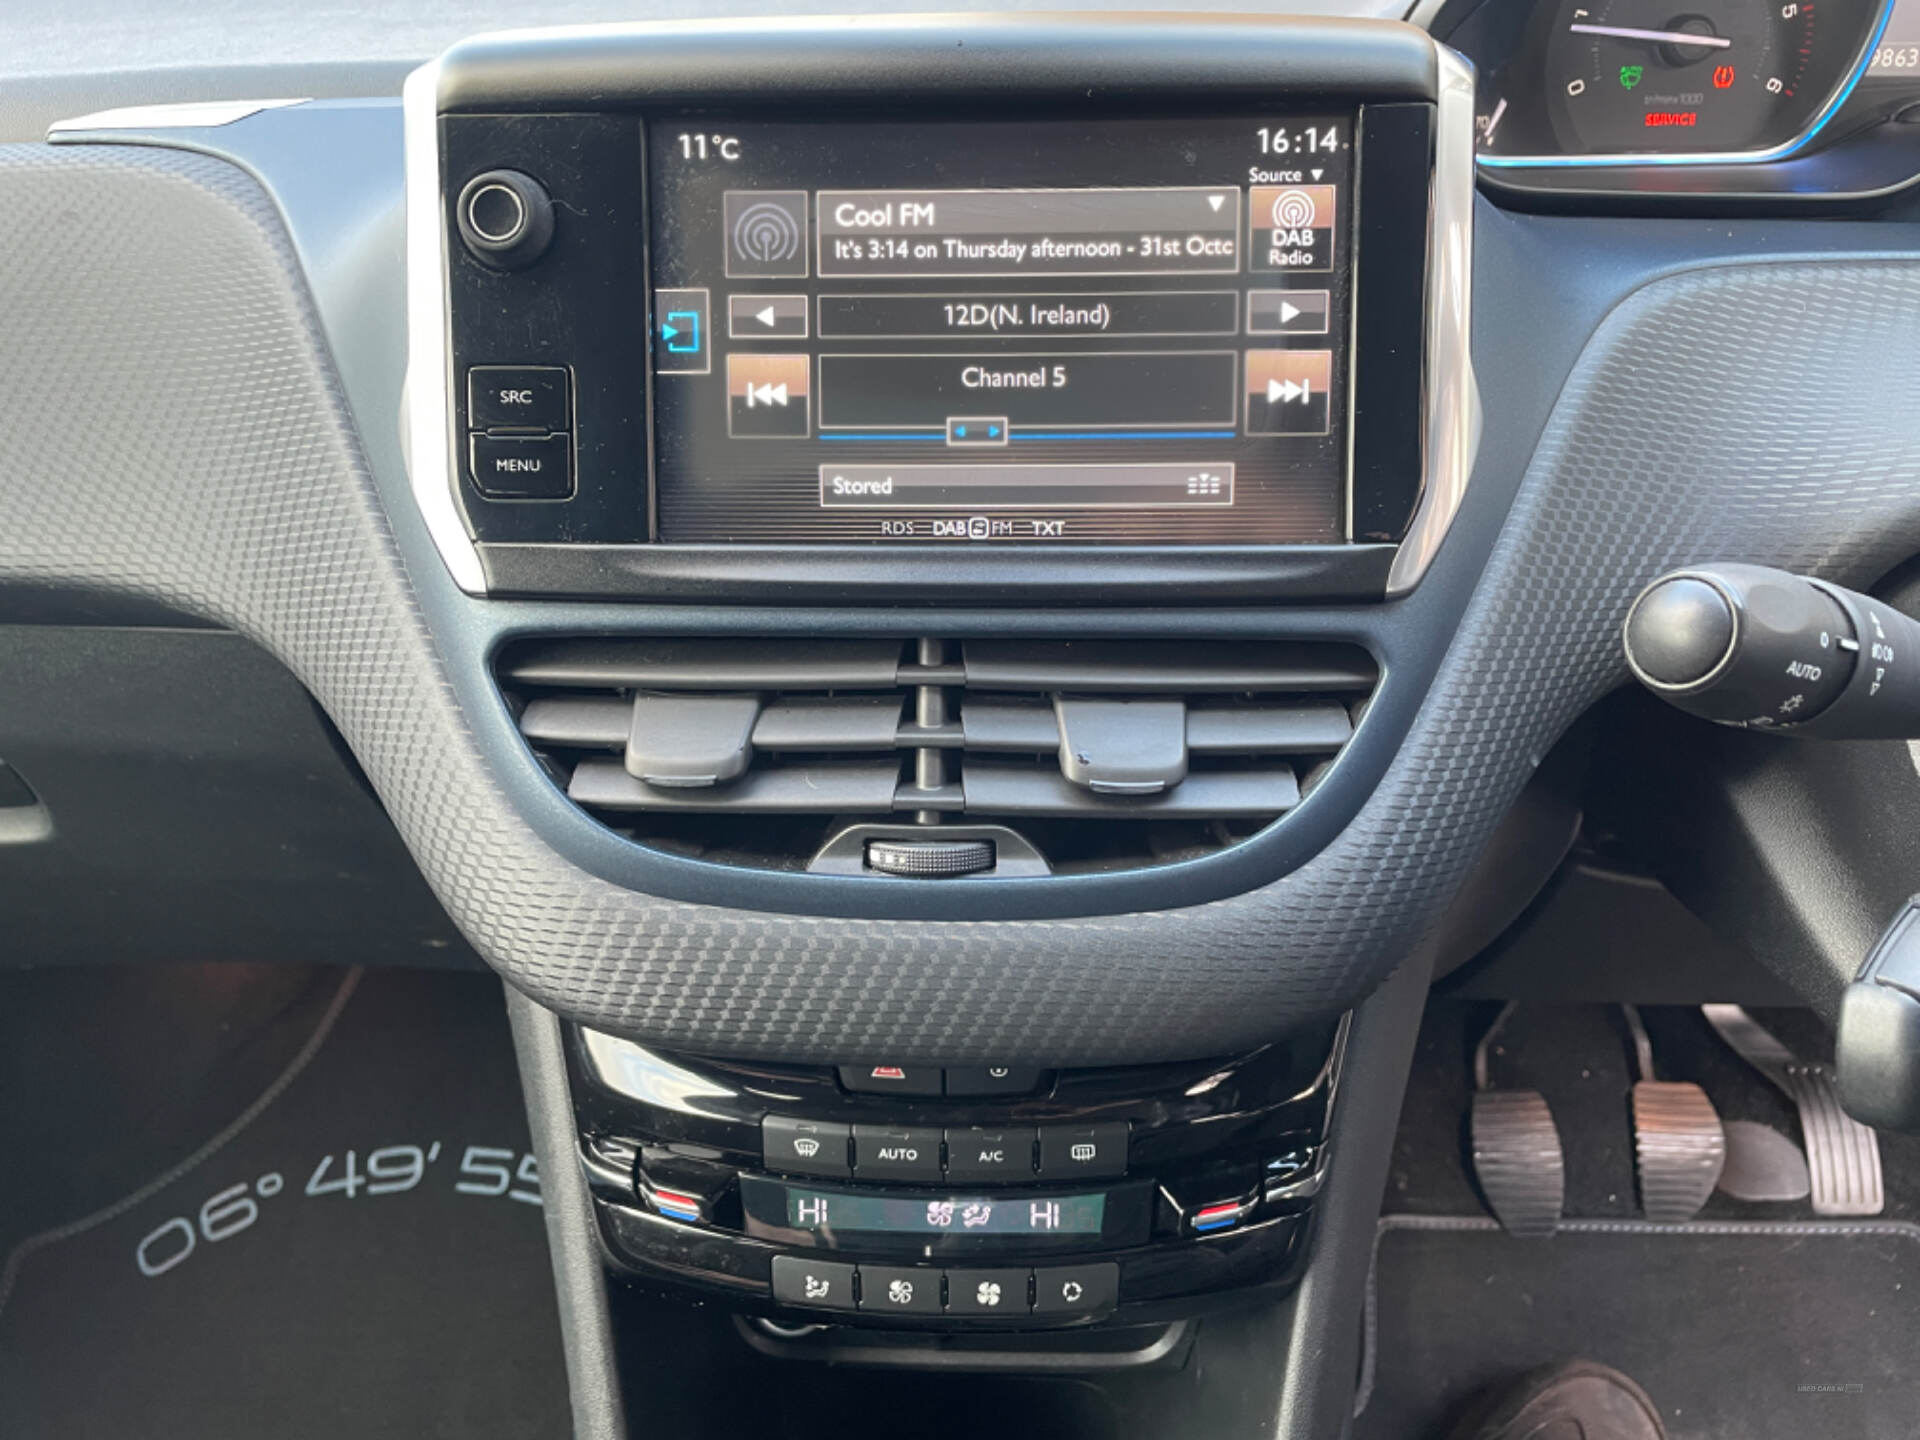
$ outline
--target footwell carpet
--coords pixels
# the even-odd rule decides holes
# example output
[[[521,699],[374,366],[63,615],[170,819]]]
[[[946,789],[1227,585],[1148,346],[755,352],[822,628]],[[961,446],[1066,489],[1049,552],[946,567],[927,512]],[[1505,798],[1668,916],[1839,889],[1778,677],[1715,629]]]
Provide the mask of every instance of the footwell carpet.
[[[205,966],[119,983],[76,974],[0,976],[1,1045],[9,1164],[0,1290],[0,1434],[45,1440],[120,1435],[147,1440],[298,1440],[302,1437],[563,1437],[569,1432],[565,1379],[538,1189],[498,981],[476,975]]]
[[[1439,1438],[1478,1392],[1505,1385],[1539,1366],[1579,1357],[1611,1364],[1637,1379],[1660,1407],[1673,1440],[1906,1440],[1920,1432],[1920,1368],[1913,1364],[1914,1337],[1920,1334],[1920,1226],[1898,1221],[1712,1222],[1667,1227],[1633,1220],[1569,1221],[1549,1240],[1515,1240],[1487,1219],[1397,1215],[1381,1221],[1368,1313],[1369,1343],[1355,1432],[1359,1440]]]

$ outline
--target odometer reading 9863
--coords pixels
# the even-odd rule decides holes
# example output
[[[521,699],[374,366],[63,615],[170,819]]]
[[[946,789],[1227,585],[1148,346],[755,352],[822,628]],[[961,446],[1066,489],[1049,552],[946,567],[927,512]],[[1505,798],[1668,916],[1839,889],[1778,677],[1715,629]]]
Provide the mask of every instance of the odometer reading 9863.
[[[1563,1],[1546,54],[1549,114],[1563,150],[1575,154],[1706,152],[1725,153],[1762,150],[1792,142],[1831,94],[1833,81],[1822,17],[1831,7],[1838,19],[1844,0],[1589,0],[1575,4]],[[1847,47],[1846,27],[1837,26],[1834,42]]]

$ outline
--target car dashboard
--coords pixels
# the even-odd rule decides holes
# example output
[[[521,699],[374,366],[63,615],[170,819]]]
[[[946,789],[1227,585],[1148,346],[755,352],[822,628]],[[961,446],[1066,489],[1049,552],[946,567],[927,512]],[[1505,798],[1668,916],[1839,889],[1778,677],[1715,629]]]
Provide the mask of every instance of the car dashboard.
[[[210,943],[174,914],[224,895],[221,949],[490,969],[504,980],[545,1189],[578,1434],[615,1435],[642,1404],[614,1372],[630,1289],[737,1316],[740,1343],[797,1365],[1118,1370],[1157,1363],[1179,1326],[1260,1304],[1277,1370],[1216,1433],[1340,1434],[1394,1119],[1426,987],[1531,911],[1573,844],[1556,777],[1635,681],[1678,704],[1620,638],[1641,592],[1685,567],[1764,566],[1901,607],[1919,540],[1920,0],[1445,1],[1398,15],[984,14],[540,25],[277,73],[303,95],[218,94],[179,74],[2,149],[0,635],[37,700],[1,711],[0,891],[26,953],[149,964]],[[1649,845],[1662,880],[1827,1016],[1906,893],[1906,843],[1848,833],[1860,803],[1731,709],[1768,759],[1722,758],[1736,820],[1713,843]],[[271,816],[191,784],[264,758],[318,787]],[[144,727],[73,735],[48,697],[144,695]],[[1866,730],[1863,790],[1920,784],[1891,723]],[[1795,690],[1759,728],[1812,725],[1827,693]],[[1739,803],[1757,764],[1776,803]],[[101,785],[101,753],[144,760]],[[69,76],[32,104],[89,93]]]

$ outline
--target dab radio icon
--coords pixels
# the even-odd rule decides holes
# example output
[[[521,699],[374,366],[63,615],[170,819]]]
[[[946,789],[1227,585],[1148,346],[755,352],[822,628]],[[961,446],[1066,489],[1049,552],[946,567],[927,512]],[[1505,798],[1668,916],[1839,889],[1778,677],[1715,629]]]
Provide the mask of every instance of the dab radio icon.
[[[1338,199],[1336,185],[1299,183],[1275,186],[1254,186],[1250,194],[1251,249],[1249,255],[1250,269],[1257,271],[1324,271],[1332,268],[1332,243]]]

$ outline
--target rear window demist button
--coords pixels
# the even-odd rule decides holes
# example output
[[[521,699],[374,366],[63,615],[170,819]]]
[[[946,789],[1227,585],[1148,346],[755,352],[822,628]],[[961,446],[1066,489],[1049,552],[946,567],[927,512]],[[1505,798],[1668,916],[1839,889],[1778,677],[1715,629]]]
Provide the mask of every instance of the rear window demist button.
[[[1080,1126],[1047,1126],[1040,1129],[1040,1175],[1048,1179],[1115,1177],[1125,1174],[1128,1125],[1123,1121]]]

